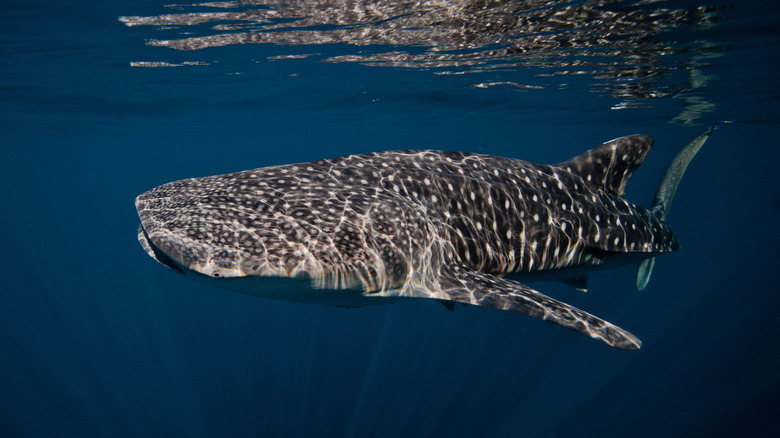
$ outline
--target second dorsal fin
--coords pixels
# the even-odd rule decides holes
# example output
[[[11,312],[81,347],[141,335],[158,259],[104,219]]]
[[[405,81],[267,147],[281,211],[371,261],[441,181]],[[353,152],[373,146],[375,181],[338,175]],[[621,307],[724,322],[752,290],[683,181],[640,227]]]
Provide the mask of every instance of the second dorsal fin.
[[[626,182],[644,160],[653,143],[652,138],[644,135],[631,135],[614,139],[560,164],[556,165],[580,176],[589,186],[604,190],[615,195],[623,195],[625,190]]]

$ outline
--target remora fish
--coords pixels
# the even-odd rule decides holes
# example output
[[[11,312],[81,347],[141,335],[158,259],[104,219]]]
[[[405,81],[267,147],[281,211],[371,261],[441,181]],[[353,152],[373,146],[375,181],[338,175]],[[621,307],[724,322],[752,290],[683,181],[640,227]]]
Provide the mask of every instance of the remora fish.
[[[459,152],[416,150],[372,153],[171,182],[139,195],[135,203],[141,222],[137,235],[146,252],[160,263],[179,272],[230,289],[262,297],[343,306],[378,304],[409,298],[430,298],[451,306],[456,302],[507,310],[550,321],[624,349],[638,349],[642,342],[628,331],[543,294],[513,279],[526,274],[546,272],[584,291],[587,270],[608,268],[631,262],[639,263],[637,290],[648,283],[655,255],[679,249],[678,239],[663,221],[686,166],[716,127],[710,128],[682,149],[666,172],[649,211],[621,199],[627,181],[648,153],[653,140],[643,134],[617,138],[558,165],[544,165],[508,158]],[[279,287],[280,278],[289,284]]]

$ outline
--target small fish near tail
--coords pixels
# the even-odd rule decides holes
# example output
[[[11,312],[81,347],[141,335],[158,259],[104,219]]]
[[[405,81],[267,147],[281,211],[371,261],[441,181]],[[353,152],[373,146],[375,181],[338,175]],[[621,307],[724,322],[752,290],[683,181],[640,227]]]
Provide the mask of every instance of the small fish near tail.
[[[709,137],[719,126],[716,124],[711,127],[688,143],[684,148],[679,151],[667,169],[656,191],[652,207],[652,212],[661,219],[665,219],[679,184],[689,164]],[[654,263],[655,258],[651,257],[640,262],[638,266],[636,285],[638,291],[645,289],[650,279]]]

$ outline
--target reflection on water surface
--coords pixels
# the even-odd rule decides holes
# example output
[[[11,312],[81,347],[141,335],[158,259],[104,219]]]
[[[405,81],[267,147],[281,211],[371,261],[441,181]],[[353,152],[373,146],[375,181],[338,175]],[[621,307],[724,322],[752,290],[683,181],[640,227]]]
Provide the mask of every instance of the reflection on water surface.
[[[146,44],[180,50],[192,50],[240,44],[275,44],[280,51],[268,60],[311,58],[319,61],[431,70],[435,74],[443,75],[530,70],[536,78],[546,78],[541,84],[522,84],[510,81],[475,81],[474,88],[508,85],[514,90],[526,90],[559,84],[568,75],[584,75],[591,78],[592,90],[624,100],[613,109],[646,105],[647,99],[681,96],[688,104],[686,117],[695,118],[713,106],[690,92],[707,85],[707,77],[701,70],[721,49],[711,42],[695,39],[696,31],[716,26],[721,19],[718,10],[706,7],[676,7],[670,2],[650,0],[632,2],[603,0],[595,1],[532,0],[522,1],[471,0],[387,1],[348,0],[247,0],[167,6],[168,13],[152,16],[124,16],[119,19],[128,26],[152,26],[162,36],[177,35],[173,38],[149,38]],[[334,56],[319,54],[315,46],[338,44],[354,48],[350,53]],[[312,54],[285,53],[285,46],[312,46]],[[675,71],[685,71],[684,78],[671,85],[668,78]],[[134,61],[136,66],[172,66],[168,65]]]

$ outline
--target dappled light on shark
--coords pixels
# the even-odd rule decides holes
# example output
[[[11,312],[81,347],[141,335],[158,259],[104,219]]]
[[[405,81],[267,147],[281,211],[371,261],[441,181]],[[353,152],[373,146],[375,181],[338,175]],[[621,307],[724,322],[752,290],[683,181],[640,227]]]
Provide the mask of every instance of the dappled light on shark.
[[[649,152],[653,141],[644,134],[618,138],[557,165],[543,165],[515,159],[467,153],[426,150],[379,152],[166,183],[137,197],[136,206],[141,222],[137,238],[150,256],[171,269],[218,286],[261,297],[351,307],[425,298],[440,301],[450,308],[454,302],[507,310],[559,324],[623,349],[637,349],[642,344],[636,336],[593,315],[542,294],[518,281],[525,275],[546,274],[585,291],[588,271],[638,263],[637,289],[643,289],[649,281],[655,255],[679,249],[677,237],[664,220],[685,169],[714,128],[709,129],[681,150],[662,179],[650,210],[631,204],[622,198],[627,181]],[[287,278],[293,283],[290,288],[278,288],[279,281]]]

